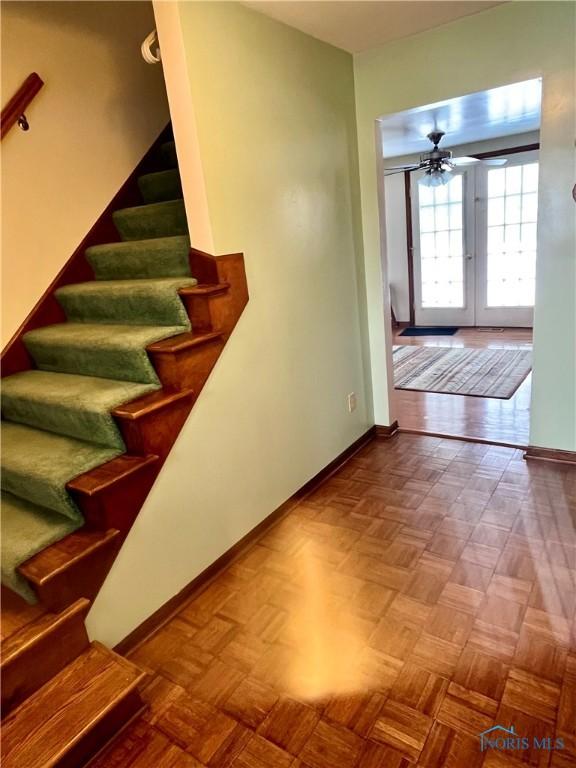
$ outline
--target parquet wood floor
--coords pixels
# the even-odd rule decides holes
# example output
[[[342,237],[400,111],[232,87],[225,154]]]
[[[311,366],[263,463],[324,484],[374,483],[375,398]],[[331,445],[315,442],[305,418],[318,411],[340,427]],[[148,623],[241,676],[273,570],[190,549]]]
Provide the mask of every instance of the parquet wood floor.
[[[372,442],[257,542],[166,625],[133,652],[131,658],[151,673],[144,694],[150,709],[97,760],[93,768],[435,768],[512,768],[527,765],[567,768],[576,760],[576,471],[568,466],[522,461],[520,450],[401,433],[390,441]],[[564,738],[564,750],[480,751],[479,733],[497,724],[514,727],[518,736]]]
[[[393,394],[396,418],[401,428],[443,435],[453,435],[506,443],[526,447],[529,443],[529,418],[532,373],[530,373],[509,400],[412,391],[396,389]],[[393,344],[398,345],[417,345],[451,347],[508,348],[532,348],[532,329],[505,329],[501,332],[471,328],[460,328],[454,336],[402,337],[400,328],[395,332]]]

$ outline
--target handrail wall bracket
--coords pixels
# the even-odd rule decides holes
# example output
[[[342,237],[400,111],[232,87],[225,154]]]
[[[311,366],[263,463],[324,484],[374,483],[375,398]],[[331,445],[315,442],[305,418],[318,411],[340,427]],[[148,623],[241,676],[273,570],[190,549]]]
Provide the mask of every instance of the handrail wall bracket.
[[[13,125],[17,124],[22,131],[28,131],[30,127],[25,111],[37,93],[43,87],[44,82],[36,72],[29,75],[14,95],[2,110],[0,122],[0,130],[1,138],[3,138]]]
[[[153,64],[159,63],[161,60],[161,55],[157,32],[155,28],[144,40],[141,45],[141,52],[146,63]],[[155,47],[155,51],[153,51],[153,46]]]

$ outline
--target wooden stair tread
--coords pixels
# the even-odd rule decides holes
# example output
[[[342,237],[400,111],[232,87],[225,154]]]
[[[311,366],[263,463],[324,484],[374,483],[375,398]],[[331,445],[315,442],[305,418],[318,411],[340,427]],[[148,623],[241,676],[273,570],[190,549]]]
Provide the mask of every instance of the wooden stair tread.
[[[86,472],[69,481],[66,486],[68,490],[90,496],[98,493],[136,472],[157,462],[159,458],[155,455],[139,456],[123,454]]]
[[[19,631],[25,626],[41,617],[46,611],[45,607],[39,604],[30,605],[20,596],[7,587],[2,584],[1,591],[1,610],[0,614],[1,634],[1,640],[4,642],[15,633]]]
[[[85,651],[89,644],[84,621],[90,606],[90,600],[82,598],[68,605],[60,613],[46,612],[36,620],[29,623],[13,634],[2,645],[2,656],[0,666],[2,677],[1,699],[2,711],[4,715],[30,696],[67,665]]]
[[[218,332],[211,332],[199,334],[195,334],[191,331],[173,336],[158,342],[153,343],[147,346],[147,351],[154,353],[174,353],[179,352],[215,341],[222,339],[222,334]]]
[[[146,674],[129,662],[98,643],[92,643],[89,648],[34,694],[9,714],[3,722],[2,761],[4,768],[48,768],[55,765],[128,694],[135,690]]]
[[[90,605],[90,601],[82,597],[75,603],[69,606],[60,613],[45,612],[38,619],[27,624],[2,642],[1,649],[0,669],[4,668],[28,650],[44,636],[57,630],[59,626],[67,622],[75,615],[85,615]]]
[[[112,411],[113,416],[124,419],[135,420],[142,417],[169,406],[176,402],[190,398],[194,396],[194,392],[191,388],[176,392],[167,392],[163,390],[156,391],[119,406]]]
[[[18,567],[18,571],[33,584],[41,585],[58,573],[68,568],[74,563],[99,549],[106,547],[121,534],[118,530],[112,529],[105,531],[91,530],[82,528],[43,550]]]
[[[204,296],[217,295],[226,292],[230,287],[228,283],[220,283],[218,284],[198,284],[195,286],[189,286],[181,288],[178,291],[179,295],[184,296]]]

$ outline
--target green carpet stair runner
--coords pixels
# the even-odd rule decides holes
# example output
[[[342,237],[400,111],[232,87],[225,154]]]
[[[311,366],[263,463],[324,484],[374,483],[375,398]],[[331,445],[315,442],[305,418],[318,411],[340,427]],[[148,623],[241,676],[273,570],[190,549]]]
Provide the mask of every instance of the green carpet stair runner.
[[[94,271],[97,280],[116,280],[167,277],[185,277],[189,275],[189,241],[187,236],[173,236],[142,241],[136,240],[94,246],[86,249],[86,256]]]
[[[73,519],[32,503],[2,490],[1,536],[3,544],[1,582],[30,602],[35,602],[35,596],[27,581],[16,572],[16,566],[25,561],[33,554],[60,540],[82,526],[82,520]]]
[[[78,518],[80,513],[64,486],[67,481],[95,466],[110,460],[123,452],[121,448],[113,448],[71,438],[67,436],[32,428],[21,424],[5,421],[2,428],[2,485],[4,490],[33,503],[44,506],[72,518]]]
[[[125,240],[138,240],[142,239],[187,234],[187,225],[183,200],[168,201],[129,208],[114,212],[113,217],[114,223],[121,236]]]
[[[80,375],[31,370],[4,378],[2,410],[5,419],[35,428],[102,445],[123,450],[124,446],[119,430],[110,412],[119,404],[135,399],[156,389],[155,384],[144,384]]]
[[[188,326],[156,326],[114,325],[79,323],[63,323],[30,331],[25,337],[26,346],[40,370],[79,374],[146,383],[159,383],[144,347],[153,342],[188,330]]]
[[[145,348],[151,343],[190,330],[189,320],[177,289],[197,284],[189,270],[189,240],[174,143],[168,141],[159,149],[159,171],[141,176],[137,181],[144,204],[114,212],[113,219],[122,241],[89,247],[85,254],[95,273],[95,281],[61,287],[55,293],[68,321],[36,329],[24,335],[24,342],[37,368],[3,378],[2,417],[2,515],[1,568],[2,582],[29,601],[34,601],[33,592],[16,570],[21,563],[83,525],[81,513],[65,486],[71,479],[125,452],[123,440],[111,413],[115,407],[161,387]]]
[[[138,184],[144,203],[151,203],[175,200],[183,197],[179,173],[177,169],[173,168],[168,170],[144,175],[138,179]]]
[[[196,281],[191,278],[153,278],[149,279],[94,281],[81,284],[65,286],[56,291],[56,297],[63,307],[70,322],[147,325],[153,326],[170,325],[187,325],[188,319],[185,309],[177,294],[179,288],[188,285],[193,285]]]

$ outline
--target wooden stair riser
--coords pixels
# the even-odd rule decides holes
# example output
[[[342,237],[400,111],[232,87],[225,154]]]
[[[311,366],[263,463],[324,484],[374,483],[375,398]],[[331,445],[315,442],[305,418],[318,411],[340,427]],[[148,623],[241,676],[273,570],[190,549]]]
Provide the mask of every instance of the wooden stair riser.
[[[184,389],[192,389],[196,394],[201,391],[217,360],[220,355],[225,341],[221,338],[216,338],[200,345],[173,351],[160,351],[156,348],[160,345],[152,345],[148,350],[158,376],[164,388],[169,391],[180,391]]]
[[[214,257],[201,251],[192,248],[190,254],[191,272],[201,284],[226,285],[230,286],[227,291],[215,294],[207,299],[208,307],[204,312],[208,312],[212,330],[223,334],[225,341],[232,331],[249,299],[244,264],[244,258],[242,254],[231,254]]]
[[[76,600],[81,596],[93,601],[101,586],[120,548],[122,537],[119,531],[110,530],[94,544],[82,541],[91,534],[83,529],[39,553],[19,567],[19,573],[26,578],[34,590],[40,602],[50,611],[59,612]],[[72,550],[72,543],[77,541],[77,552]]]
[[[84,622],[91,603],[82,598],[59,615],[48,616],[17,633],[2,646],[2,660],[0,669],[2,677],[1,701],[3,716],[37,690],[78,656],[88,647],[89,641]]]
[[[129,453],[137,455],[148,455],[152,454],[158,456],[161,462],[166,458],[189,414],[194,402],[195,396],[192,390],[185,391],[176,399],[166,398],[164,403],[159,407],[152,409],[138,408],[138,400],[113,410],[113,415],[119,427]],[[141,403],[147,398],[140,398]]]
[[[122,539],[126,536],[154,482],[160,468],[160,462],[157,456],[144,456],[140,464],[135,457],[125,455],[80,476],[67,484],[67,488],[81,511],[88,527],[99,530],[118,529]],[[110,465],[128,465],[130,459],[135,460],[123,471],[119,470],[116,474],[110,473],[110,479],[106,477],[106,468]]]
[[[128,725],[145,711],[146,706],[141,697],[138,689],[134,689],[114,705],[106,715],[94,728],[87,732],[79,742],[61,760],[54,764],[54,768],[78,768],[83,765],[88,768],[91,761]],[[20,768],[38,768],[35,766],[23,766]]]
[[[195,333],[206,333],[215,330],[222,330],[218,327],[218,302],[225,298],[228,293],[228,285],[204,285],[200,284],[195,287],[180,289],[179,294],[189,316],[192,328]]]
[[[81,509],[88,528],[102,530],[113,528],[120,530],[122,540],[124,540],[135,520],[158,474],[159,466],[155,466],[137,478],[119,488],[110,488],[97,496],[80,498],[75,498]]]

